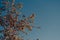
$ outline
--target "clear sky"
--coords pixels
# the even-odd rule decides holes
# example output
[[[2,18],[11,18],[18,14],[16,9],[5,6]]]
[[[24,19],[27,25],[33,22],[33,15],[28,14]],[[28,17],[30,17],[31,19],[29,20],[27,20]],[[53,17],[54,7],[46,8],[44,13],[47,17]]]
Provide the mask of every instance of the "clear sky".
[[[34,29],[32,32],[33,33],[30,33],[27,37],[26,35],[26,39],[28,36],[32,38],[30,39],[34,39],[35,40],[36,38],[40,38],[40,40],[60,40],[60,0],[21,0],[21,2],[22,2],[24,7],[23,8],[23,12],[27,15],[32,14],[30,13],[35,12],[36,16],[35,21],[35,25],[40,26],[42,28],[39,30]],[[17,1],[18,1],[19,0],[17,0]]]
[[[19,2],[23,3],[23,8],[21,12],[26,15],[29,15],[33,13],[33,11],[36,15],[35,20],[35,24],[36,26],[40,26],[41,28],[42,29],[38,30],[35,28],[33,28],[32,32],[27,35],[26,34],[24,38],[26,38],[24,39],[31,38],[31,40],[36,40],[38,38],[41,40],[60,40],[60,0],[16,0],[16,2]]]

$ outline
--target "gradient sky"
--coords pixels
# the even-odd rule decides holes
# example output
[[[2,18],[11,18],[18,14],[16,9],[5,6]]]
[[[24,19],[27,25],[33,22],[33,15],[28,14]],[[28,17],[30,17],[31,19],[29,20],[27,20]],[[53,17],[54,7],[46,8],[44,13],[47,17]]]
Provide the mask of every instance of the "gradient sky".
[[[31,34],[30,34],[27,36],[26,37],[30,36],[28,37],[31,37],[31,40],[33,39],[34,40],[37,38],[39,38],[41,40],[60,40],[60,0],[21,0],[21,2],[22,2],[24,7],[22,8],[24,9],[22,9],[24,13],[28,15],[32,13],[33,12],[35,12],[36,16],[35,21],[35,25],[42,27],[40,28],[42,29],[38,30],[34,29]],[[17,0],[17,1],[18,1],[19,0]]]
[[[25,35],[24,39],[25,37],[25,40],[29,38],[32,40],[36,40],[38,38],[41,40],[60,40],[60,0],[16,0],[16,2],[19,2],[23,3],[23,8],[21,12],[26,15],[29,15],[33,13],[34,12],[36,16],[35,19],[35,23],[33,23],[37,26],[40,26],[42,28],[39,30],[35,28],[33,28],[32,32],[31,32],[27,35]]]

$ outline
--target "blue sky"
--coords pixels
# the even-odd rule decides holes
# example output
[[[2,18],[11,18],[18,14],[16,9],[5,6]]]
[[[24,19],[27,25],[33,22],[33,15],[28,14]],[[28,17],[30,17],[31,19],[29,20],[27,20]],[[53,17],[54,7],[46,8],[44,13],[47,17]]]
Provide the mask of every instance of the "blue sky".
[[[60,40],[60,0],[16,0],[16,2],[20,2],[23,3],[23,10],[22,8],[21,12],[26,15],[30,15],[34,12],[36,16],[35,19],[35,23],[33,23],[37,26],[40,26],[42,28],[39,30],[35,28],[33,28],[32,32],[31,32],[27,35],[25,35],[24,39],[25,37],[25,40],[28,38],[31,38],[31,40],[36,40],[38,38],[41,40]]]
[[[39,38],[41,40],[60,40],[60,0],[22,0],[19,2],[22,2],[24,7],[23,7],[22,11],[26,14],[28,15],[32,13],[33,11],[36,15],[35,21],[35,25],[40,26],[42,28],[39,30],[34,29],[29,35],[30,38],[36,40],[34,39]],[[28,37],[27,35],[26,38]],[[19,0],[17,0],[17,1],[18,1]]]

